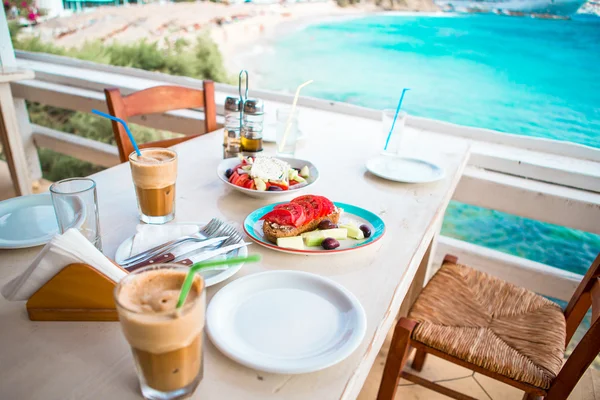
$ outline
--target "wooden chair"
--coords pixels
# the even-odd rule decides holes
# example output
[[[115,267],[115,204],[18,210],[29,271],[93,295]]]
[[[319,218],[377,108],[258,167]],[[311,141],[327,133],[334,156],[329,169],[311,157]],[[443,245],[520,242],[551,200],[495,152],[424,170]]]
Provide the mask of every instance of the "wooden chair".
[[[214,85],[213,81],[203,80],[203,90],[193,89],[175,86],[158,86],[139,91],[123,97],[118,88],[104,89],[109,113],[126,121],[132,116],[165,112],[179,109],[194,108],[204,108],[205,117],[204,122],[205,128],[203,134],[217,130]],[[129,156],[134,150],[122,125],[113,121],[112,125],[115,138],[118,147],[121,162],[127,162]],[[201,135],[202,133],[190,135],[184,137],[157,141],[140,145],[139,148],[158,147],[169,147]]]
[[[413,305],[407,318],[400,318],[395,328],[377,399],[390,400],[394,398],[400,377],[458,400],[474,400],[472,398],[402,370],[412,347],[417,351],[411,366],[413,370],[421,371],[427,354],[429,353],[525,391],[524,400],[542,397],[547,400],[565,400],[600,351],[600,253],[579,285],[564,312],[553,302],[541,296],[465,266],[458,265],[456,256],[446,256],[442,266],[426,286]],[[592,311],[591,326],[563,365],[564,350],[590,307]]]

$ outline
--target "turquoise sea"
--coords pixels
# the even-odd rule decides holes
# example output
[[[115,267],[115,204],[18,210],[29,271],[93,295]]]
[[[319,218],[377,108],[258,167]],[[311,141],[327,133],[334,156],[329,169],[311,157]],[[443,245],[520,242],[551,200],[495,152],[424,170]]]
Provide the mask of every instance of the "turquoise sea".
[[[310,96],[346,102],[378,109],[394,108],[402,88],[411,87],[403,106],[411,114],[466,125],[488,128],[511,133],[570,141],[600,148],[600,18],[579,16],[571,20],[542,20],[491,15],[447,15],[433,16],[386,14],[327,22],[307,26],[278,36],[271,50],[262,54],[257,69],[261,76],[261,87],[292,93],[298,84],[311,78],[316,81],[302,92]],[[600,250],[600,236],[517,217],[494,211],[453,202],[446,215],[443,231],[446,235],[583,274]]]

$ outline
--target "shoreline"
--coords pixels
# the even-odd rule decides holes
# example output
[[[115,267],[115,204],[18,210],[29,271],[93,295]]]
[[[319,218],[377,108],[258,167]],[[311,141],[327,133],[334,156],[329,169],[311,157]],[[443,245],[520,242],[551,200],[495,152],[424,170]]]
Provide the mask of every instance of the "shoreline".
[[[216,35],[211,32],[211,36],[218,45],[222,55],[224,64],[228,72],[236,77],[243,68],[249,72],[251,83],[251,88],[258,89],[270,89],[262,86],[263,76],[260,70],[260,62],[256,58],[271,51],[277,40],[281,37],[303,29],[311,25],[333,22],[339,22],[369,16],[400,16],[453,17],[458,14],[439,11],[385,11],[375,6],[369,7],[362,6],[341,8],[334,4],[334,8],[326,9],[308,14],[293,15],[285,19],[271,20],[269,28],[257,33],[256,28],[258,21],[251,20],[245,21],[254,32],[245,27],[244,36],[233,45],[224,44],[220,35],[224,33],[217,30]],[[239,32],[243,23],[229,26],[232,32]],[[303,6],[298,4],[294,7]]]
[[[334,3],[302,3],[287,5],[284,10],[290,12],[277,15],[267,15],[259,16],[233,24],[217,27],[213,27],[210,31],[210,36],[218,46],[222,56],[225,67],[229,73],[237,77],[240,70],[245,69],[250,73],[251,86],[256,89],[260,89],[261,75],[257,68],[258,63],[256,58],[270,49],[279,37],[305,28],[310,25],[331,21],[338,21],[371,15],[377,12],[377,8],[364,6],[340,8]]]

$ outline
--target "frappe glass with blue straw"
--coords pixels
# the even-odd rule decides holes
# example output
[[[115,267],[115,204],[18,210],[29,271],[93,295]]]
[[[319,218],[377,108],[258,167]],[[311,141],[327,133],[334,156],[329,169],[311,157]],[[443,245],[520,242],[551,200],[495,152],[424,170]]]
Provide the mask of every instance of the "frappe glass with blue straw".
[[[177,172],[177,154],[173,150],[161,148],[148,148],[140,150],[131,131],[124,120],[115,116],[93,109],[93,113],[117,122],[121,124],[125,130],[134,149],[129,158],[133,180],[138,201],[141,221],[151,224],[163,224],[174,219],[175,213],[175,187]]]
[[[129,158],[132,176],[137,197],[140,214],[140,219],[144,222],[152,224],[162,224],[173,220],[175,215],[175,188],[177,173],[177,155],[173,150],[162,148],[148,148],[140,150],[140,157],[136,152],[132,152]]]

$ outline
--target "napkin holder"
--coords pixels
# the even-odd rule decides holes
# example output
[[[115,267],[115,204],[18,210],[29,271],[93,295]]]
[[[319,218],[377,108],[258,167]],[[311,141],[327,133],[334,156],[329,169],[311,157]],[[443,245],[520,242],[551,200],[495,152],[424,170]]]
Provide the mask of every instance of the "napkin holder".
[[[119,321],[113,297],[113,293],[116,283],[94,268],[87,264],[75,263],[66,266],[31,296],[27,302],[26,306],[30,321]]]

